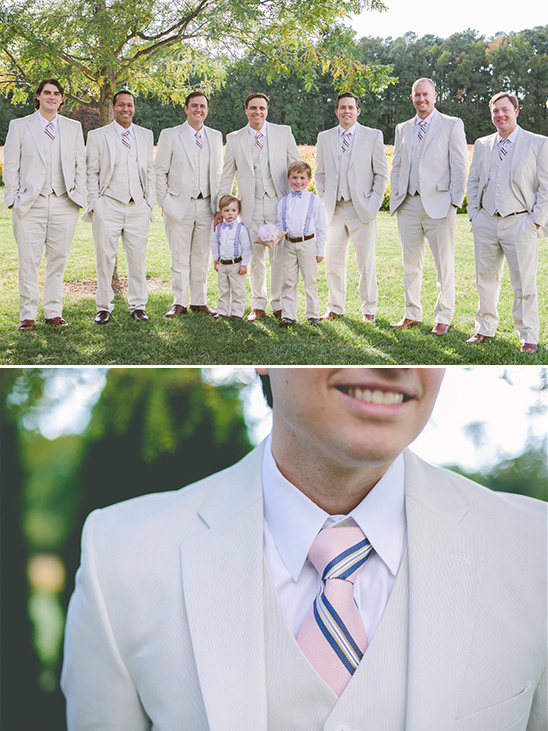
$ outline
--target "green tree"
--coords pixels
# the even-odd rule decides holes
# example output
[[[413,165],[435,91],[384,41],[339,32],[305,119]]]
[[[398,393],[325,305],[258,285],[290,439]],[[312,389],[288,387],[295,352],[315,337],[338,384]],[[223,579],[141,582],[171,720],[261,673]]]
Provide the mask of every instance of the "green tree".
[[[342,21],[351,13],[357,13],[366,8],[383,8],[380,0],[203,0],[47,0],[37,3],[33,0],[0,0],[0,83],[4,92],[13,90],[15,102],[25,97],[39,79],[55,75],[65,83],[69,100],[99,111],[103,125],[112,119],[111,99],[117,89],[126,86],[138,93],[152,93],[163,99],[182,103],[193,76],[199,76],[205,89],[210,88],[222,82],[227,55],[252,51],[262,54],[269,62],[265,71],[267,80],[294,72],[303,78],[306,88],[312,87],[318,65],[325,71],[330,70],[337,86],[382,87],[388,75],[384,69],[366,67],[359,59],[352,32]]]

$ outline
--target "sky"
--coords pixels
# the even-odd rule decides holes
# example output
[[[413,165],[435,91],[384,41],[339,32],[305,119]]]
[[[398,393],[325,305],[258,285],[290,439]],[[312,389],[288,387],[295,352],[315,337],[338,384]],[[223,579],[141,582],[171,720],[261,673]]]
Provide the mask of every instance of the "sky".
[[[460,0],[454,3],[439,2],[441,0],[420,0],[419,4],[406,0],[384,0],[384,4],[388,7],[388,12],[367,11],[351,18],[351,24],[359,38],[366,36],[397,38],[410,30],[420,36],[431,34],[446,38],[454,33],[471,28],[488,37],[495,35],[499,31],[509,33],[548,24],[548,13],[546,0],[526,0],[518,5],[508,0],[500,0],[496,3],[483,0]]]

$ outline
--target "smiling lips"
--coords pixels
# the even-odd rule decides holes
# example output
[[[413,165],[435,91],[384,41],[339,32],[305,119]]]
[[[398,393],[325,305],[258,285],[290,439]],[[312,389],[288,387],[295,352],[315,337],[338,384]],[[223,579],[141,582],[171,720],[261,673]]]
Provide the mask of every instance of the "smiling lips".
[[[401,392],[385,391],[378,389],[372,389],[353,386],[337,386],[338,390],[356,399],[370,403],[388,405],[400,404],[411,399],[411,397]]]

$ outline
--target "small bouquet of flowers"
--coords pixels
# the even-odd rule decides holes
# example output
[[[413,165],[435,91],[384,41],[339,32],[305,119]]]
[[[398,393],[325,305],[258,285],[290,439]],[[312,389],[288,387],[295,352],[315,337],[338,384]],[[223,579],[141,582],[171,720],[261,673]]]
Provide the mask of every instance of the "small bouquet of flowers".
[[[286,232],[281,230],[274,224],[263,224],[258,230],[256,241],[253,243],[261,244],[270,248],[273,249],[277,242],[283,238]]]

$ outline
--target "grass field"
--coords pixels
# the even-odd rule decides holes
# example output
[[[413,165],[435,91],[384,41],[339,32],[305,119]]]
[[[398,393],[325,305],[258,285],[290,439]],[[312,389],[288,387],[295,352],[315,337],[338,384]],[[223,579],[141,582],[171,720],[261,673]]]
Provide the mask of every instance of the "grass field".
[[[17,330],[18,317],[17,254],[11,228],[11,215],[0,202],[1,307],[0,318],[0,363],[4,365],[125,364],[153,365],[276,364],[548,364],[548,351],[541,345],[534,356],[519,353],[519,340],[511,319],[512,294],[506,269],[504,277],[499,310],[501,321],[496,339],[482,346],[470,346],[464,342],[473,332],[477,297],[475,285],[472,238],[466,216],[458,215],[456,267],[457,279],[457,311],[449,335],[439,338],[428,334],[433,324],[432,312],[436,297],[435,270],[429,249],[426,254],[423,288],[423,325],[407,331],[394,331],[389,324],[403,317],[403,291],[401,255],[395,220],[385,213],[379,215],[377,241],[377,269],[379,289],[379,304],[376,324],[361,323],[354,252],[350,250],[346,317],[314,328],[304,320],[304,295],[301,288],[298,325],[291,329],[279,329],[277,320],[269,316],[257,323],[219,321],[200,313],[190,313],[173,321],[163,316],[172,304],[169,268],[170,258],[159,208],[151,228],[147,256],[147,275],[149,283],[148,323],[138,323],[130,318],[125,295],[118,293],[111,322],[106,326],[94,325],[95,305],[94,296],[95,260],[90,224],[79,222],[65,272],[64,315],[71,327],[56,329],[44,324],[40,307],[35,332],[21,333]],[[540,241],[538,284],[541,303],[541,344],[548,341],[548,310],[546,292],[548,276],[548,240]],[[327,295],[324,262],[319,267],[319,291],[321,311],[325,310]],[[217,300],[216,275],[211,265],[209,276],[209,304],[214,307]],[[119,272],[122,278],[127,274],[125,257],[120,245]]]

